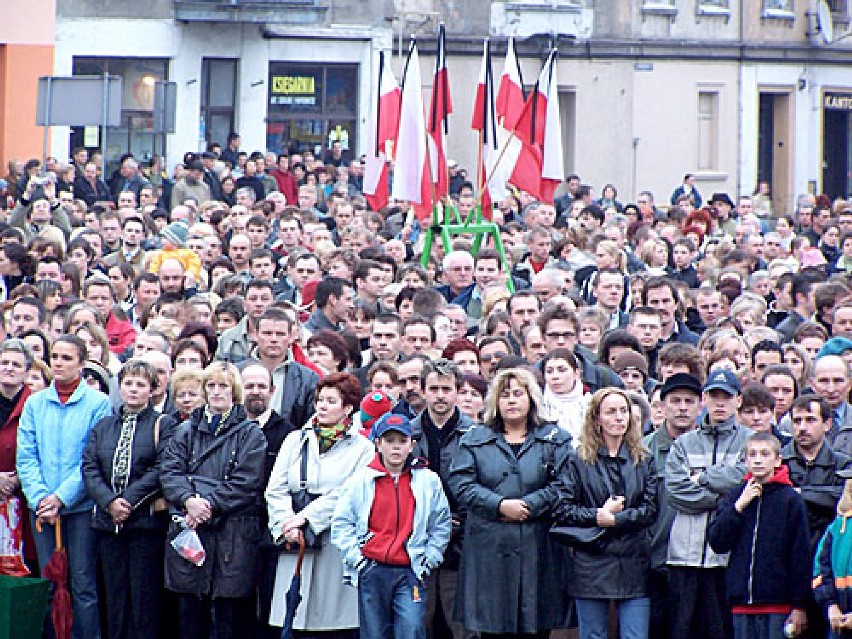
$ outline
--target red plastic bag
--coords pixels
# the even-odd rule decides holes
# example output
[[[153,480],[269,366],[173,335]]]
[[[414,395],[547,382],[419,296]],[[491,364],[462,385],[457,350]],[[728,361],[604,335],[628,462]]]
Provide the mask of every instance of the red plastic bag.
[[[172,541],[171,545],[180,556],[197,566],[202,566],[206,558],[206,552],[196,531],[185,527]]]
[[[19,497],[11,496],[4,503],[0,503],[0,574],[10,576],[21,577],[30,575],[30,571],[24,563],[24,518],[26,514],[23,507],[22,501]]]

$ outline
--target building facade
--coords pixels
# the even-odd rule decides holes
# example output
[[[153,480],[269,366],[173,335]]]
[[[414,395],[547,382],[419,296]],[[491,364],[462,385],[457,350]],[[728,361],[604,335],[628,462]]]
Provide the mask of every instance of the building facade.
[[[142,158],[165,154],[168,167],[213,140],[224,144],[230,130],[241,133],[244,149],[279,151],[294,145],[319,149],[338,139],[356,155],[366,151],[379,50],[393,53],[392,65],[399,78],[409,35],[420,42],[424,97],[429,98],[437,24],[443,20],[448,32],[449,73],[454,110],[450,118],[449,155],[466,167],[475,166],[477,141],[469,126],[484,37],[491,37],[495,75],[500,73],[507,37],[515,36],[525,83],[532,85],[551,46],[559,48],[558,79],[566,169],[599,188],[609,182],[617,187],[621,201],[632,201],[639,190],[649,190],[664,202],[686,172],[695,174],[701,193],[751,194],[760,179],[770,181],[777,210],[788,210],[797,193],[811,191],[846,197],[851,191],[850,112],[852,108],[852,40],[839,39],[850,28],[848,0],[829,0],[835,40],[828,44],[819,29],[817,0],[637,0],[610,2],[587,0],[386,0],[368,3],[355,0],[153,0],[143,6],[128,0],[56,0],[53,75],[117,74],[123,77],[122,126],[108,130],[106,156],[113,162],[125,151]],[[97,127],[54,127],[50,151],[62,159],[77,145],[100,147],[104,136]],[[154,85],[163,80],[176,83],[176,130],[171,135],[156,130],[153,119]],[[9,158],[0,138],[0,156]]]

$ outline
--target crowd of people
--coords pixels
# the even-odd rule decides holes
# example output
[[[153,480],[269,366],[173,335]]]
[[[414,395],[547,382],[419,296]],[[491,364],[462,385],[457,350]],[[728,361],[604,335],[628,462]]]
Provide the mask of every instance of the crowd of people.
[[[775,209],[767,182],[735,201],[725,192],[704,199],[688,174],[662,207],[648,190],[622,205],[614,185],[604,185],[599,198],[573,174],[552,206],[518,191],[486,213],[498,224],[505,255],[486,241],[475,256],[468,235],[423,255],[426,232],[406,202],[371,210],[362,190],[363,164],[336,143],[324,154],[242,152],[236,133],[225,144],[187,155],[169,176],[156,158],[145,166],[129,155],[106,177],[99,154],[75,148],[68,163],[10,162],[0,239],[0,494],[21,522],[8,519],[2,552],[18,555],[26,570],[39,575],[54,552],[58,525],[68,554],[75,639],[278,637],[286,624],[303,638],[546,637],[554,630],[577,628],[582,639],[606,638],[612,606],[621,638],[752,638],[852,636],[850,557],[852,478],[852,203],[807,195]],[[448,202],[464,217],[478,202],[466,171],[450,160]],[[203,563],[183,543],[189,530],[205,553]],[[301,563],[300,604],[286,595]]]

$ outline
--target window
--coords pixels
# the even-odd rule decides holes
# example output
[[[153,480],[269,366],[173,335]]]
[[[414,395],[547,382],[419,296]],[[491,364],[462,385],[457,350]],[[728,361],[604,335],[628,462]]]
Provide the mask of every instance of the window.
[[[698,4],[700,8],[708,8],[729,9],[729,0],[698,0]]]
[[[719,93],[715,91],[700,91],[698,97],[698,146],[697,169],[702,170],[718,170],[719,137]]]
[[[118,157],[128,151],[144,162],[150,161],[154,155],[161,156],[165,154],[166,135],[154,133],[154,94],[156,82],[167,80],[167,61],[163,59],[143,58],[74,57],[72,75],[120,75],[123,79],[122,122],[121,127],[110,127],[106,132],[106,139],[104,175],[109,176],[118,166]],[[90,149],[103,146],[104,134],[103,127],[89,127],[93,130],[97,128],[96,145],[94,136],[87,135],[87,127],[71,127],[71,148],[82,145]]]
[[[794,12],[793,0],[764,0],[764,6],[763,17],[774,18],[784,18],[786,19],[795,17]]]
[[[224,147],[227,142],[228,135],[235,130],[235,101],[237,78],[237,61],[232,59],[216,59],[206,58],[202,60],[200,120],[203,131],[202,135],[207,143],[217,142]]]
[[[839,18],[843,19],[848,18],[848,0],[827,0],[828,5],[835,18]]]
[[[356,131],[358,112],[358,66],[342,64],[334,65],[307,65],[300,63],[272,62],[270,66],[267,136],[267,148],[277,151],[293,147],[313,149],[317,152],[329,148],[334,141],[340,141],[344,151],[357,148]]]
[[[729,0],[697,0],[696,5],[696,11],[699,16],[716,16],[729,17],[730,15]]]
[[[675,16],[677,13],[677,9],[675,5],[675,0],[643,0],[642,7],[642,12],[646,14],[654,14],[666,16]]]

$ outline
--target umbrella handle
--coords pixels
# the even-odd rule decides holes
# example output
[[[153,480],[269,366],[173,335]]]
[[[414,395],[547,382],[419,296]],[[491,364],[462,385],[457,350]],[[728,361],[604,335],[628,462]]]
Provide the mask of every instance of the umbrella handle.
[[[303,561],[306,549],[306,545],[303,532],[300,529],[296,542],[288,542],[287,544],[288,548],[292,543],[296,543],[299,548],[296,565],[294,573],[294,577],[300,577],[302,568]]]
[[[62,543],[61,522],[61,518],[57,517],[54,524],[55,546],[58,551],[63,549]],[[43,521],[41,517],[36,519],[36,528],[39,533],[43,532]]]

